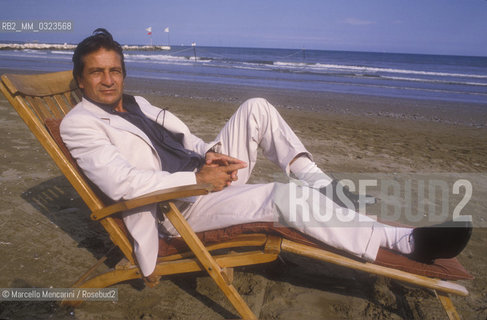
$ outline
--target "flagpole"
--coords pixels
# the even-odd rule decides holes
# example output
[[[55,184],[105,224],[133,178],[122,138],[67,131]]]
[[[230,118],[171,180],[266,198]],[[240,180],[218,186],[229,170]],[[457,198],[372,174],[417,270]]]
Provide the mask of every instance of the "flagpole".
[[[196,42],[193,42],[192,45],[194,53],[194,57],[196,63],[197,60],[196,51]]]
[[[170,46],[170,35],[168,31],[168,46]]]
[[[152,35],[152,27],[151,26],[147,28],[146,27],[146,32],[147,30],[149,37],[150,35],[150,46],[153,46]]]
[[[168,41],[167,45],[170,46],[170,34],[169,36],[170,31],[169,27],[166,27],[164,30],[165,33],[167,33]]]

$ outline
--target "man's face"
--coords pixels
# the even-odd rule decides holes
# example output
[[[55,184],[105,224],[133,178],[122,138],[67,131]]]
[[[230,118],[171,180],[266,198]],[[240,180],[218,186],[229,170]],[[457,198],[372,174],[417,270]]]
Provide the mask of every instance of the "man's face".
[[[120,107],[122,106],[123,82],[124,81],[120,55],[116,52],[112,50],[107,50],[102,48],[83,57],[84,65],[82,75],[78,80],[79,87],[83,90],[83,94],[88,98],[98,103]]]

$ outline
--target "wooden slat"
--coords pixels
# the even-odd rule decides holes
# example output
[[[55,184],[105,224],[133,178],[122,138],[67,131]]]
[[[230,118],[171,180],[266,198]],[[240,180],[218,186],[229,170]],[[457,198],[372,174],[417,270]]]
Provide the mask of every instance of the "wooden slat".
[[[332,263],[338,265],[382,276],[412,284],[431,289],[463,296],[467,296],[468,292],[466,288],[458,284],[453,283],[441,280],[413,274],[399,270],[385,267],[366,262],[361,262],[321,249],[309,247],[305,245],[299,244],[283,238],[281,246],[282,250],[308,257]]]
[[[135,264],[135,260],[133,250],[133,244],[129,239],[124,231],[120,229],[119,225],[110,217],[100,221],[102,225],[110,236],[110,238],[115,245],[118,246],[128,261],[129,260],[132,264]]]
[[[60,119],[63,118],[64,115],[65,114],[60,111],[61,109],[58,105],[57,103],[52,96],[47,96],[43,98],[42,98],[45,102],[49,108],[50,111],[56,119]]]
[[[77,102],[73,97],[73,92],[71,91],[63,94],[67,102],[67,106],[70,106],[71,108],[77,104]]]
[[[217,255],[213,257],[218,266],[222,269],[225,268],[230,268],[267,263],[277,260],[278,255],[265,253],[259,250],[236,253],[231,253],[223,255]],[[196,257],[192,259],[185,259],[167,262],[158,263],[153,274],[165,276],[169,275],[186,273],[204,271],[204,269]]]
[[[57,94],[59,95],[54,95],[53,97],[59,107],[66,113],[67,113],[71,110],[72,106],[73,105],[68,104],[63,94]]]
[[[182,236],[188,246],[193,252],[206,271],[212,278],[243,319],[257,319],[246,303],[233,286],[228,284],[225,278],[222,274],[221,266],[217,263],[206,249],[177,208],[172,202],[169,203],[170,209],[166,214],[167,217],[181,236]]]
[[[457,312],[450,298],[447,293],[445,293],[439,292],[435,290],[435,293],[437,297],[441,303],[446,313],[447,313],[448,319],[453,320],[460,320],[461,318],[459,314]]]
[[[231,268],[226,267],[222,268],[222,275],[223,275],[225,280],[229,285],[233,283],[234,275],[234,268]]]
[[[46,115],[42,112],[42,109],[38,108],[35,101],[33,97],[27,96],[23,98],[23,99],[28,107],[27,108],[31,109],[37,118],[42,121]],[[22,99],[21,97],[17,97],[18,99]]]
[[[197,184],[193,185],[190,185],[165,189],[154,192],[129,200],[118,202],[112,205],[93,211],[90,217],[94,220],[99,220],[114,213],[128,210],[146,205],[179,198],[183,198],[207,194],[212,190],[211,185],[207,184]]]
[[[60,72],[32,75],[8,74],[1,77],[5,85],[12,94],[22,93],[23,95],[27,95],[41,97],[55,94],[59,94],[73,90],[77,88],[77,86],[73,80],[71,71],[64,71]]]
[[[278,254],[281,252],[281,248],[282,238],[278,236],[274,235],[269,235],[268,238],[268,240],[265,246],[264,251],[264,252],[269,253]]]
[[[73,91],[72,92],[74,98],[76,102],[77,103],[81,102],[82,97],[82,93],[80,89],[78,88]]]
[[[44,98],[39,97],[35,97],[33,98],[34,102],[34,107],[39,109],[41,114],[44,116],[40,119],[44,122],[47,119],[55,117],[45,102]]]
[[[242,266],[261,264],[271,262],[277,260],[278,254],[271,253],[267,253],[257,250],[256,251],[244,252],[235,252],[224,255],[220,257],[216,256],[214,259],[217,264],[222,268],[232,268]]]
[[[73,287],[77,287],[86,281],[91,274],[96,271],[97,268],[103,263],[107,260],[107,255],[106,255],[101,258],[91,267],[71,286]]]
[[[136,265],[132,264],[132,266],[125,266],[124,268],[114,269],[90,279],[73,287],[86,288],[104,288],[123,281],[140,278],[142,277],[140,271]],[[232,268],[241,266],[254,265],[260,263],[268,263],[277,259],[277,255],[273,254],[267,254],[258,250],[246,252],[218,255],[214,257],[215,262],[222,268]],[[158,263],[152,275],[163,276],[203,271],[205,271],[197,258],[187,259]]]
[[[241,234],[230,240],[209,245],[205,245],[205,248],[210,252],[216,250],[241,247],[258,247],[262,246],[267,242],[268,236],[264,234]],[[195,255],[190,251],[186,251],[188,252],[184,252],[162,257],[158,258],[158,263],[161,262],[173,261],[175,260],[189,258]]]

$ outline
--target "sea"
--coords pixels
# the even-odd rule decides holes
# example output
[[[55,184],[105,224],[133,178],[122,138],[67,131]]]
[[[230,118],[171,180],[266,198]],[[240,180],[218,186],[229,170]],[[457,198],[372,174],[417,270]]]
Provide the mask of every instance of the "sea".
[[[247,48],[191,46],[172,46],[170,50],[143,50],[142,46],[124,50],[128,76],[150,79],[178,80],[211,83],[339,93],[349,93],[391,97],[397,97],[487,104],[487,57],[361,52],[293,49]],[[72,50],[19,48],[0,50],[0,68],[8,68],[41,71],[58,71],[71,69]]]

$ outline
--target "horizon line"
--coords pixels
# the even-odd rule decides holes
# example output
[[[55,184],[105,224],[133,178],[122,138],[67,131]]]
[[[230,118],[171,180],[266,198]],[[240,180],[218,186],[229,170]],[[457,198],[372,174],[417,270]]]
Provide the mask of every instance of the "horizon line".
[[[441,53],[408,52],[394,51],[373,51],[355,50],[333,49],[317,49],[276,47],[274,48],[270,47],[252,46],[232,46],[210,45],[196,45],[196,47],[230,48],[255,49],[284,50],[311,51],[319,51],[342,52],[370,53],[377,54],[392,54],[421,55],[444,56],[472,57],[481,58],[487,58],[487,55],[468,54],[470,55],[463,54]],[[60,45],[60,46],[65,45],[75,46],[79,43],[73,43],[67,42],[61,43],[30,41],[22,41],[4,40],[0,39],[0,44],[25,44]],[[121,44],[121,46],[156,47],[191,47],[191,44]],[[48,48],[33,48],[31,49],[48,50]],[[1,50],[9,50],[7,49],[0,49]]]

